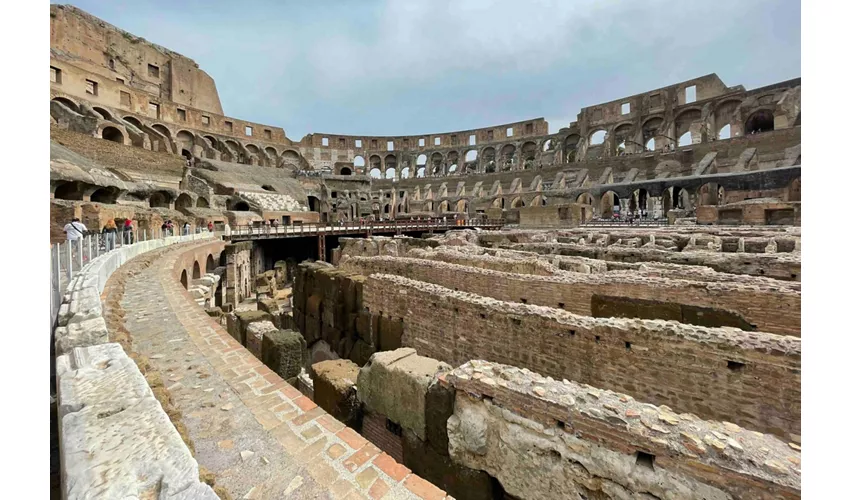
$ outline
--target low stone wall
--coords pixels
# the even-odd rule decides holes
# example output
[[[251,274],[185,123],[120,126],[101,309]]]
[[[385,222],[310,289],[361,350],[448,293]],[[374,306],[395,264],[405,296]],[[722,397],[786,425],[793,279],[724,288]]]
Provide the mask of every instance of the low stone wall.
[[[402,325],[401,345],[415,348],[418,353],[457,366],[475,358],[521,366],[558,379],[562,378],[627,393],[645,402],[668,405],[679,411],[692,412],[704,418],[734,422],[752,429],[799,441],[801,398],[801,343],[799,338],[727,328],[705,328],[668,321],[604,318],[578,316],[559,309],[501,301],[397,276],[373,273],[363,285],[363,305],[380,318]]]
[[[176,500],[219,499],[208,484],[200,482],[198,465],[133,360],[129,358],[119,344],[111,343],[86,347],[75,347],[57,359],[56,366],[60,448],[63,500],[95,498],[167,498]]]
[[[97,257],[83,267],[68,284],[58,315],[58,326],[55,331],[56,356],[62,355],[75,347],[84,347],[101,344],[108,342],[106,324],[103,319],[100,297],[106,282],[113,272],[130,259],[147,252],[169,245],[198,240],[214,238],[213,233],[201,233],[185,236],[175,236],[138,242],[131,245],[126,245]]]
[[[472,361],[443,376],[442,382],[456,391],[454,409],[447,426],[450,454],[453,460],[467,467],[482,470],[497,478],[508,494],[527,500],[558,498],[667,498],[705,500],[737,498],[760,499],[799,499],[801,494],[801,455],[799,449],[774,437],[743,429],[731,423],[703,421],[690,414],[676,414],[666,407],[641,403],[625,395],[546,377],[518,368],[481,361]]]
[[[579,315],[620,317],[616,307],[593,307],[607,297],[643,300],[638,308],[629,308],[627,317],[642,317],[646,319],[666,319],[705,326],[731,326],[786,335],[800,336],[801,295],[799,290],[783,287],[781,282],[772,287],[743,286],[733,282],[711,283],[658,277],[618,275],[615,279],[602,274],[563,274],[551,277],[494,271],[430,260],[396,257],[378,256],[374,257],[352,257],[343,261],[341,269],[366,275],[374,273],[393,274],[505,301],[527,303],[563,309]],[[658,307],[648,307],[645,301],[654,301]]]
[[[166,497],[176,499],[214,499],[219,498],[209,486],[199,481],[198,465],[137,367],[118,344],[108,344],[108,331],[103,317],[100,296],[109,277],[122,265],[136,256],[168,245],[212,238],[211,232],[139,242],[119,248],[94,259],[70,281],[59,312],[59,326],[56,330],[56,368],[63,499],[79,499],[97,497]]]

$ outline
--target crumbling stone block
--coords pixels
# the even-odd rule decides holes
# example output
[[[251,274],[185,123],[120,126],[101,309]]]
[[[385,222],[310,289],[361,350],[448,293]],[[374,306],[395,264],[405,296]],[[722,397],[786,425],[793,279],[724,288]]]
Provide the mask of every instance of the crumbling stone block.
[[[306,349],[306,342],[300,333],[291,330],[267,332],[262,338],[261,357],[262,362],[282,378],[288,380],[298,376],[304,364]]]
[[[108,332],[105,320],[101,317],[96,317],[80,322],[75,322],[63,327],[57,327],[55,331],[55,350],[57,356],[70,352],[74,347],[87,347],[102,344],[108,342]]]
[[[312,365],[313,378],[314,402],[338,420],[353,428],[358,428],[359,415],[355,384],[360,370],[358,366],[351,361],[342,359],[323,361]]]
[[[246,330],[246,342],[245,346],[253,355],[259,359],[262,359],[262,341],[265,335],[278,330],[276,326],[271,321],[257,321],[249,324]]]
[[[264,311],[255,310],[257,311],[237,311],[235,314],[238,325],[238,339],[243,346],[246,345],[247,333],[247,328],[251,323],[263,321],[272,321],[272,316]]]
[[[427,440],[426,423],[426,392],[437,374],[451,370],[450,366],[434,359],[418,356],[413,348],[402,348],[397,350],[376,353],[360,371],[357,382],[359,398],[369,410],[382,414],[394,422],[413,432],[422,440]]]

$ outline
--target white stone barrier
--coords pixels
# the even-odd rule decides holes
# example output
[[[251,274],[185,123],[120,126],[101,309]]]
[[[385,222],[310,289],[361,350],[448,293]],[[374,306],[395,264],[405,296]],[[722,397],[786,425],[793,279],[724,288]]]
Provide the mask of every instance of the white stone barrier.
[[[198,465],[136,365],[116,342],[88,347],[74,347],[56,360],[58,416],[63,500],[72,500],[96,498],[133,499],[152,498],[174,500],[210,500],[219,498],[210,486],[200,481]]]
[[[101,344],[108,342],[108,334],[102,312],[100,297],[107,281],[114,271],[131,259],[144,253],[172,244],[214,238],[214,233],[200,233],[183,236],[174,236],[138,242],[131,245],[126,245],[104,254],[94,259],[82,268],[70,281],[63,296],[63,302],[59,309],[58,318],[58,326],[55,331],[56,356],[60,356],[75,347],[83,347]]]

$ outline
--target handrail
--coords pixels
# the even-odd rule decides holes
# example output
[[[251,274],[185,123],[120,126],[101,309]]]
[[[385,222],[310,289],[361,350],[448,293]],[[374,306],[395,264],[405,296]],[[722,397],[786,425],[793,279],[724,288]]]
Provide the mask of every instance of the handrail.
[[[454,219],[404,220],[372,221],[343,222],[337,223],[313,222],[284,225],[239,225],[231,229],[230,236],[286,236],[332,234],[391,231],[447,229],[455,228],[459,229],[475,227],[480,228],[501,228],[504,224],[504,219],[474,219]]]

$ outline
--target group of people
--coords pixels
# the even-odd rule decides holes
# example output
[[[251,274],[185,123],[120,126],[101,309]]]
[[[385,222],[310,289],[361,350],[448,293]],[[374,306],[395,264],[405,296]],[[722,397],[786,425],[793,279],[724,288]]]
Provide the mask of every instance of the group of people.
[[[121,240],[123,244],[132,244],[134,241],[134,230],[132,220],[127,219],[119,226],[114,219],[109,219],[101,230],[102,240],[101,245],[108,251],[114,249],[120,233]],[[82,223],[78,217],[74,217],[71,221],[64,226],[63,230],[66,236],[67,242],[74,242],[96,233],[96,231],[90,231],[84,223]]]

